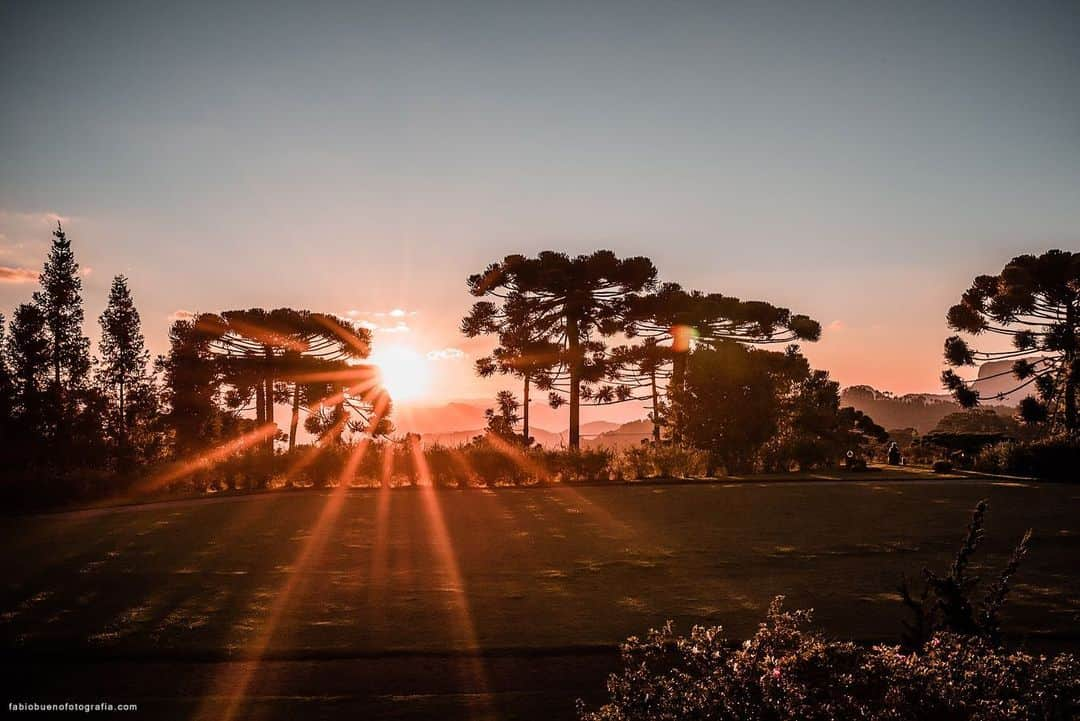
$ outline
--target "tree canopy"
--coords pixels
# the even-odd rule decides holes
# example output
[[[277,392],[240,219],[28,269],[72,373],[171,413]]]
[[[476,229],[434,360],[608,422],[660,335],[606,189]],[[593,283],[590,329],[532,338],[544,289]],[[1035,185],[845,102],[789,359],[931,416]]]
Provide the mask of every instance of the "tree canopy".
[[[656,270],[650,259],[643,257],[618,258],[612,251],[601,250],[588,255],[571,256],[547,250],[532,258],[521,255],[511,255],[466,279],[470,293],[477,297],[490,296],[502,302],[502,306],[492,301],[476,303],[463,325],[467,333],[476,328],[498,326],[498,320],[511,317],[522,319],[530,341],[551,342],[561,348],[557,364],[552,364],[542,377],[553,407],[568,401],[570,412],[569,446],[580,448],[580,408],[582,401],[604,403],[630,399],[629,388],[603,383],[611,368],[604,339],[624,329],[624,303],[626,295],[651,289],[655,283]]]
[[[1023,255],[1015,257],[996,275],[980,275],[946,315],[947,324],[955,331],[977,337],[999,337],[1007,339],[1010,347],[976,349],[959,334],[945,340],[945,360],[952,366],[969,366],[993,360],[1010,359],[1014,362],[1008,371],[967,382],[950,369],[942,373],[943,383],[963,406],[972,407],[988,399],[978,392],[978,384],[993,377],[1011,374],[1017,378],[1017,385],[1006,393],[995,394],[997,398],[1033,385],[1037,395],[1025,398],[1021,404],[1022,417],[1031,422],[1048,421],[1074,434],[1078,429],[1077,385],[1080,381],[1080,358],[1078,354],[1078,334],[1080,330],[1080,254],[1052,249],[1041,255]]]

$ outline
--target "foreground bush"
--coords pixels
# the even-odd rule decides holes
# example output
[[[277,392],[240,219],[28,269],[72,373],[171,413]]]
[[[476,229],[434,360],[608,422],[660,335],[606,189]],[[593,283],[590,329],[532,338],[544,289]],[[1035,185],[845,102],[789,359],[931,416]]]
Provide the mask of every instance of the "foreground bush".
[[[705,454],[700,451],[669,443],[659,444],[649,442],[626,448],[619,452],[615,458],[615,472],[620,478],[631,479],[664,478],[687,478],[704,474],[706,465]]]
[[[1028,476],[1050,480],[1073,481],[1080,480],[1080,442],[1064,435],[1030,442],[1004,442],[984,449],[975,457],[974,466],[977,471],[1010,475]]]
[[[776,599],[755,636],[741,646],[733,646],[718,628],[695,627],[688,638],[674,634],[670,622],[660,631],[651,631],[645,639],[630,638],[622,649],[624,669],[608,678],[609,703],[590,713],[579,704],[582,721],[654,721],[700,719],[742,721],[863,719],[884,720],[1055,721],[1075,718],[1080,702],[1080,664],[1068,653],[1049,659],[1020,652],[1007,653],[979,638],[942,633],[934,635],[918,653],[906,653],[896,646],[865,646],[829,640],[807,628],[812,615],[807,611],[782,612],[782,597]]]

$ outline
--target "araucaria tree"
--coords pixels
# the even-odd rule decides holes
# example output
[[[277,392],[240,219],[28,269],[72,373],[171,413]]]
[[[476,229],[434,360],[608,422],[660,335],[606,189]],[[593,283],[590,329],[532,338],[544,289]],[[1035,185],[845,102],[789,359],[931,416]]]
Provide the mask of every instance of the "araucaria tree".
[[[196,326],[210,336],[208,347],[222,373],[222,381],[233,388],[226,398],[236,411],[247,405],[253,397],[257,425],[275,424],[274,404],[278,402],[290,402],[292,406],[289,440],[290,448],[294,447],[301,409],[308,411],[306,429],[327,441],[338,441],[345,430],[374,431],[385,428],[388,406],[376,410],[374,400],[379,391],[375,386],[376,373],[369,367],[358,362],[370,355],[371,333],[333,315],[286,308],[267,310],[255,308],[198,316]],[[274,439],[271,435],[265,445],[266,452],[272,452]]]
[[[82,327],[84,316],[81,293],[82,284],[77,263],[69,241],[58,221],[52,246],[40,277],[41,290],[34,294],[34,300],[44,319],[46,336],[50,347],[51,380],[49,389],[56,399],[52,421],[53,431],[58,438],[64,436],[62,430],[75,413],[80,392],[85,388],[88,373],[90,369],[89,340],[83,333]]]
[[[113,279],[106,309],[99,318],[102,333],[99,348],[98,378],[109,408],[106,420],[106,430],[115,446],[118,465],[123,466],[130,462],[132,426],[150,423],[157,405],[156,394],[149,372],[150,354],[146,348],[139,317],[125,276],[119,275]]]
[[[655,283],[656,270],[650,259],[643,257],[618,258],[612,251],[602,250],[588,255],[571,256],[546,250],[534,258],[513,254],[468,279],[469,290],[476,297],[494,297],[509,305],[521,303],[530,340],[554,342],[560,348],[558,369],[550,371],[546,379],[552,404],[569,403],[569,446],[574,449],[580,448],[580,407],[583,400],[604,403],[628,399],[629,389],[610,385],[597,388],[610,374],[611,364],[603,339],[624,330],[624,302],[627,295],[650,290]]]
[[[693,345],[715,348],[731,341],[753,346],[787,344],[799,341],[817,341],[822,333],[820,324],[809,317],[763,301],[747,301],[717,293],[684,290],[678,283],[664,283],[653,292],[628,297],[625,306],[625,331],[628,336],[644,338],[642,345],[619,348],[616,377],[625,387],[647,388],[646,398],[651,400],[654,438],[658,439],[666,408],[670,408],[684,387],[688,356]],[[664,385],[667,403],[663,402],[657,388]]]
[[[951,366],[961,366],[1006,359],[1014,361],[1008,370],[972,381],[965,381],[950,369],[942,373],[943,382],[963,406],[971,408],[987,398],[978,392],[978,383],[993,377],[1012,375],[1017,379],[1016,385],[1009,393],[1034,385],[1037,396],[1025,397],[1020,406],[1022,416],[1029,422],[1046,421],[1075,435],[1079,430],[1077,388],[1080,379],[1080,253],[1051,250],[1039,256],[1023,255],[1013,258],[998,275],[980,275],[948,313],[947,320],[950,329],[975,336],[1000,337],[1010,340],[1009,347],[974,349],[961,335],[952,336],[945,341],[945,359]]]
[[[475,366],[478,376],[489,377],[496,374],[516,376],[521,379],[523,386],[521,425],[521,439],[527,446],[530,442],[529,405],[532,386],[548,391],[565,371],[562,362],[562,346],[551,339],[552,329],[547,329],[547,335],[533,326],[537,309],[534,297],[527,293],[510,291],[499,303],[485,300],[476,302],[461,324],[463,334],[471,338],[484,334],[498,336],[498,346],[488,355],[477,359]],[[492,291],[487,294],[494,296],[501,291]]]
[[[507,443],[527,445],[531,444],[531,439],[522,439],[517,430],[517,426],[521,419],[519,412],[521,404],[511,391],[503,390],[497,393],[496,398],[497,408],[489,408],[485,410],[486,426],[487,433],[495,436]]]

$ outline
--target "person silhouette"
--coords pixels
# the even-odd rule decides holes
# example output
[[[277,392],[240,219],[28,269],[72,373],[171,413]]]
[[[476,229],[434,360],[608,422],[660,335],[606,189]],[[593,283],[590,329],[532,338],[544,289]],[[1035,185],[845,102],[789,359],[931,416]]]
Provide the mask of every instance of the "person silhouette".
[[[901,465],[901,453],[897,443],[894,440],[890,445],[887,452],[887,461],[889,465]]]

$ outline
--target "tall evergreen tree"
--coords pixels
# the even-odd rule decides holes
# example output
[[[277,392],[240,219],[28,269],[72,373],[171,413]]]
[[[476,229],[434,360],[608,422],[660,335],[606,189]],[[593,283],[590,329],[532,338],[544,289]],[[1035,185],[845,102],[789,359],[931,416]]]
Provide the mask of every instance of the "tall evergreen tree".
[[[76,260],[69,240],[58,222],[49,254],[40,277],[41,289],[32,296],[44,319],[46,335],[50,346],[50,354],[52,391],[56,397],[54,425],[57,431],[71,416],[78,391],[83,390],[90,369],[89,340],[83,332],[82,282],[79,273],[79,265]]]
[[[45,390],[51,367],[51,348],[46,335],[46,320],[39,307],[33,304],[22,304],[15,309],[6,343],[6,353],[12,378],[14,407],[12,414],[22,432],[35,439],[42,431],[42,416]]]
[[[106,309],[99,318],[102,334],[99,348],[100,356],[99,378],[110,407],[109,417],[111,429],[121,458],[127,458],[129,446],[129,428],[133,420],[131,396],[139,397],[147,384],[150,356],[141,330],[140,317],[132,298],[126,277],[118,274],[113,281]]]
[[[165,421],[172,433],[172,454],[181,457],[194,454],[211,444],[220,434],[222,413],[218,407],[219,387],[222,375],[210,347],[215,335],[202,329],[192,320],[176,320],[169,331],[170,347],[168,355],[160,357],[156,365],[163,378],[163,399],[168,408]]]
[[[4,315],[0,313],[0,431],[7,439],[14,424],[14,382],[7,358],[7,345],[5,321]]]

